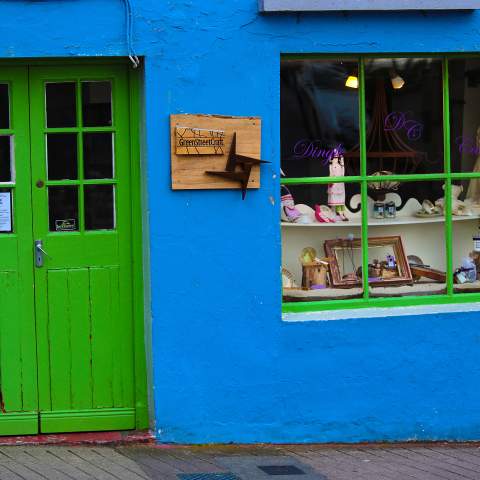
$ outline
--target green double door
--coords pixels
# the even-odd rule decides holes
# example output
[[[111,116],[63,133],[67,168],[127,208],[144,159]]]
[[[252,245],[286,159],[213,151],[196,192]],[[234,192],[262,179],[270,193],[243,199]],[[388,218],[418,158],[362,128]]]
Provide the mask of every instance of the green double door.
[[[132,305],[132,207],[130,174],[129,95],[127,69],[120,65],[107,66],[29,67],[0,67],[0,435],[131,429],[135,427],[134,335]]]

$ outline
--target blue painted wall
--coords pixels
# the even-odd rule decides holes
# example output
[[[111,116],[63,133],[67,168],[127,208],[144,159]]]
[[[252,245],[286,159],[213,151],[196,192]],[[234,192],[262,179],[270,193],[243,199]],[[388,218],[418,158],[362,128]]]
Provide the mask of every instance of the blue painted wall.
[[[155,406],[157,437],[160,442],[305,442],[426,439],[480,439],[479,387],[480,383],[480,319],[477,314],[421,316],[288,324],[282,323],[280,311],[279,148],[279,61],[281,52],[480,51],[480,13],[426,13],[257,15],[257,0],[132,0],[135,13],[135,49],[145,57],[146,134],[151,256]],[[263,168],[262,188],[241,201],[239,191],[170,191],[168,115],[182,112],[261,116],[263,120],[263,157],[274,163]],[[16,57],[126,55],[123,8],[121,0],[54,0],[50,1],[0,1],[0,57]]]

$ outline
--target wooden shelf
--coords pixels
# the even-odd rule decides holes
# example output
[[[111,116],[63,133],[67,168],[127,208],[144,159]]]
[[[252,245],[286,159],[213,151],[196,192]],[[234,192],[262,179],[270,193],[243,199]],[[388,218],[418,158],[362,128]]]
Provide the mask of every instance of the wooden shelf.
[[[446,219],[442,216],[422,218],[414,216],[397,216],[396,218],[388,219],[379,219],[369,218],[368,223],[369,226],[387,226],[404,225],[417,224],[444,223]],[[281,222],[281,227],[296,228],[300,228],[305,227],[309,228],[316,227],[328,228],[335,227],[344,227],[361,226],[361,218],[354,218],[348,221],[341,221],[333,223],[323,223],[317,222],[309,224],[301,224],[285,222]],[[480,216],[478,213],[470,216],[452,216],[452,221],[464,221],[479,220]]]

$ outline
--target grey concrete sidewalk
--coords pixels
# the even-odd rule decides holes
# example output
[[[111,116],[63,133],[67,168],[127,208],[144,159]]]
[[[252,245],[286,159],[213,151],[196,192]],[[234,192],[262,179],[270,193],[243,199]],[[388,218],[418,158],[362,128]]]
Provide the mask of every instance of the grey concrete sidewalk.
[[[480,446],[459,444],[404,444],[400,445],[333,447],[311,445],[299,446],[256,446],[162,447],[143,445],[115,447],[57,446],[18,446],[0,447],[0,480],[94,480],[149,480],[153,479],[172,480],[393,480],[480,480]]]

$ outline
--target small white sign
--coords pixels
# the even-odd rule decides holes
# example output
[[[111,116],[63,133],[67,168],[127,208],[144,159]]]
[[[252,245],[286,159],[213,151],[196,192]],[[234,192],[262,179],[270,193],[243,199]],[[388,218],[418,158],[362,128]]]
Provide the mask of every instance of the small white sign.
[[[11,192],[0,192],[0,232],[11,232],[12,230],[11,203]]]

